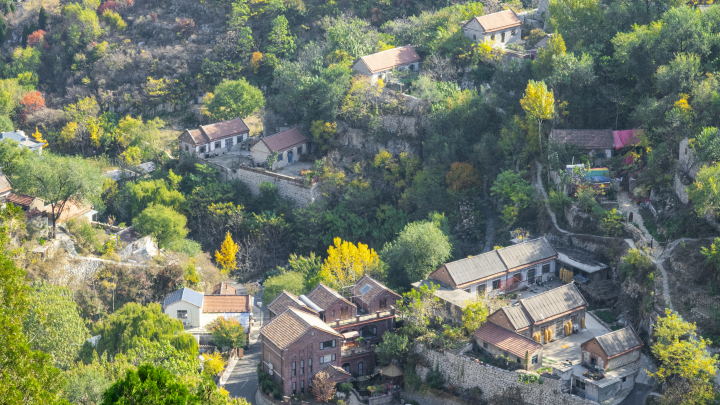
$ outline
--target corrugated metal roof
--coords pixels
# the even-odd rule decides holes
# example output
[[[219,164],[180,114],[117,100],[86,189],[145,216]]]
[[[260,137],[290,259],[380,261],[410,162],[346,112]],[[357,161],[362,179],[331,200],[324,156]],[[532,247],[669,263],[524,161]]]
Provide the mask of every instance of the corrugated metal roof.
[[[165,298],[163,306],[166,307],[176,302],[180,301],[184,301],[194,305],[198,307],[202,307],[203,303],[204,295],[188,288],[183,288],[173,292]]]
[[[618,355],[635,348],[641,347],[643,343],[631,327],[627,327],[596,337],[595,338],[609,358]]]
[[[507,268],[499,256],[497,249],[483,254],[448,263],[444,265],[455,283],[459,285],[496,274],[505,272]]]
[[[574,284],[570,283],[545,292],[526,299],[521,299],[520,303],[527,312],[530,317],[535,323],[543,320],[587,305],[587,303]]]
[[[508,269],[516,268],[521,266],[540,261],[550,259],[557,256],[557,252],[549,241],[548,242],[544,237],[517,244],[497,250],[498,254]]]
[[[531,354],[538,350],[542,345],[530,339],[502,327],[491,322],[487,322],[476,331],[473,336],[491,344],[516,356],[524,359],[525,353],[528,352]]]
[[[517,305],[513,306],[503,307],[502,310],[505,314],[516,330],[522,329],[531,325],[532,323],[525,312],[521,306]]]

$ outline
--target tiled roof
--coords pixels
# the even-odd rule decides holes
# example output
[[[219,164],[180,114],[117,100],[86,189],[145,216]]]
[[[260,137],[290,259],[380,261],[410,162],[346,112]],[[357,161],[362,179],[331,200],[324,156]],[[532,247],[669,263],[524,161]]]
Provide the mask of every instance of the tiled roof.
[[[295,308],[289,308],[260,329],[260,334],[276,345],[279,349],[283,349],[287,347],[311,329],[317,329],[338,337],[342,336],[326,324],[316,316]]]
[[[587,302],[572,282],[526,299],[520,299],[520,303],[534,322],[538,322],[551,317],[582,307],[587,306]]]
[[[367,67],[371,73],[374,73],[388,70],[397,67],[420,61],[419,56],[411,45],[407,45],[402,47],[398,47],[362,57],[361,60]]]
[[[521,306],[515,305],[501,308],[515,329],[515,330],[519,330],[531,326],[532,322],[527,315]]]
[[[474,18],[486,32],[494,32],[522,25],[522,23],[513,10],[506,10]]]
[[[279,314],[285,311],[286,309],[291,308],[303,309],[304,310],[317,315],[317,312],[313,310],[303,303],[298,297],[291,293],[287,291],[283,290],[271,303],[267,305],[267,308],[275,314]]]
[[[3,193],[12,190],[12,187],[7,176],[1,173],[0,174],[0,193]]]
[[[230,120],[203,126],[204,125],[198,126],[203,135],[210,141],[214,141],[219,139],[249,132],[249,130],[247,126],[241,118],[237,118]]]
[[[248,295],[205,295],[202,308],[202,313],[229,313],[250,312],[250,301]]]
[[[18,193],[11,193],[6,196],[6,202],[13,203],[14,205],[27,208],[35,201],[36,197]]]
[[[614,149],[614,139],[612,129],[596,130],[568,129],[553,129],[550,135],[550,139],[559,144],[571,144],[588,149]]]
[[[339,299],[344,301],[351,305],[353,305],[334,290],[320,282],[311,292],[307,294],[308,298],[319,307],[324,310],[325,310],[333,304]]]
[[[473,336],[482,340],[514,355],[523,359],[526,352],[533,353],[541,347],[541,344],[514,332],[506,329],[491,322],[487,322],[476,331]]]
[[[196,145],[200,145],[205,144],[208,142],[203,136],[199,129],[187,130],[187,129],[177,138],[181,141],[192,144]]]
[[[371,303],[382,291],[388,291],[397,296],[397,300],[401,298],[401,296],[388,288],[373,278],[365,274],[353,287],[353,295],[359,298],[363,302],[367,304]]]
[[[599,343],[606,355],[610,358],[621,354],[633,349],[642,347],[643,343],[631,327],[626,327],[594,338]]]
[[[224,295],[235,295],[237,290],[226,282],[223,281],[213,287],[213,294]]]
[[[203,294],[195,291],[188,288],[182,288],[171,293],[164,299],[163,307],[166,307],[176,302],[183,301],[187,302],[198,307],[203,307]]]
[[[521,266],[556,257],[557,253],[551,244],[544,238],[536,239],[495,250],[471,257],[443,264],[456,284],[461,285],[507,271]]]
[[[297,126],[287,130],[261,139],[271,152],[281,152],[310,141]]]
[[[58,223],[62,223],[70,219],[89,213],[93,209],[93,205],[85,205],[71,201],[68,201],[65,206],[57,221]],[[52,205],[46,205],[44,209],[45,212],[52,213]]]
[[[496,251],[509,270],[532,263],[550,259],[557,256],[557,253],[548,240],[543,237],[536,239],[516,244],[500,249]]]
[[[351,377],[351,375],[341,368],[330,363],[329,362],[326,366],[321,369],[321,372],[327,373],[330,380],[338,380]]]

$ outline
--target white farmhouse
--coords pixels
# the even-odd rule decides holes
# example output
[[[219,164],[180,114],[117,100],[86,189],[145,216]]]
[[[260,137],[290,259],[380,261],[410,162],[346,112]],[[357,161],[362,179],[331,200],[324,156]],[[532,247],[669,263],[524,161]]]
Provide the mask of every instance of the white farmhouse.
[[[185,331],[193,335],[198,340],[199,344],[208,344],[211,338],[211,333],[204,328],[218,317],[236,318],[245,328],[248,334],[252,317],[252,309],[254,298],[248,295],[231,295],[227,294],[217,295],[206,295],[187,288],[183,288],[173,292],[166,297],[163,303],[163,312],[172,318],[181,320],[185,327]]]
[[[513,10],[509,9],[503,11],[474,18],[465,23],[462,27],[463,35],[477,43],[482,42],[489,42],[492,46],[503,48],[509,44],[518,42],[521,38],[521,30],[522,22]]]
[[[41,154],[44,143],[38,142],[32,139],[25,134],[24,131],[17,130],[17,131],[6,132],[0,133],[0,141],[6,141],[11,140],[17,142],[20,148],[25,148],[29,149],[34,152]]]
[[[261,139],[251,147],[251,158],[255,164],[262,164],[267,162],[268,158],[276,152],[278,153],[277,161],[273,163],[273,169],[286,166],[294,162],[299,160],[300,155],[308,152],[308,145],[309,139],[297,126],[287,130]]]
[[[418,72],[420,59],[414,48],[410,45],[391,49],[365,56],[353,65],[353,70],[363,75],[370,77],[373,84],[380,78],[384,80],[394,70],[400,70],[407,69]]]
[[[180,146],[181,152],[192,154],[198,154],[204,156],[211,154],[224,154],[228,152],[235,146],[247,139],[249,135],[249,130],[247,126],[240,117],[230,120],[209,125],[201,125],[198,129],[192,130],[186,129],[178,138]]]

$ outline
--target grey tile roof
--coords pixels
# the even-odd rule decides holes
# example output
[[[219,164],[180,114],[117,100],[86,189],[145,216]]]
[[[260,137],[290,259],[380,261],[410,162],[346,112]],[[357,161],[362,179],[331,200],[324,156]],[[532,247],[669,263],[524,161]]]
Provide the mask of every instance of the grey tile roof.
[[[317,315],[317,312],[306,306],[298,297],[291,293],[285,290],[283,290],[278,296],[267,305],[267,308],[276,315],[280,314],[289,308],[295,308],[304,310],[308,312],[313,313]]]
[[[515,330],[519,330],[527,327],[531,325],[532,323],[523,309],[520,305],[504,307],[501,309],[505,314],[515,329]]]
[[[526,299],[520,299],[520,303],[527,312],[530,318],[536,323],[548,318],[588,305],[587,303],[574,284],[570,283],[545,292]]]
[[[641,347],[643,343],[631,327],[627,327],[596,337],[595,338],[609,358],[616,356],[635,348]]]
[[[167,306],[179,301],[184,301],[199,307],[203,306],[204,295],[188,288],[182,288],[171,293],[164,299],[163,307],[167,307]]]
[[[505,272],[507,269],[497,252],[497,249],[483,254],[444,264],[445,267],[456,284],[460,285],[466,283],[496,274]]]
[[[353,294],[361,301],[366,304],[370,304],[381,292],[388,291],[397,296],[397,300],[401,298],[401,296],[373,278],[367,275],[364,275],[352,288]]]
[[[498,254],[509,270],[515,268],[528,264],[552,258],[557,256],[557,252],[547,239],[543,237],[513,245],[497,250]]]
[[[572,144],[583,148],[592,149],[614,149],[614,137],[611,129],[596,130],[580,129],[553,129],[550,135],[550,139],[555,142],[561,144]]]

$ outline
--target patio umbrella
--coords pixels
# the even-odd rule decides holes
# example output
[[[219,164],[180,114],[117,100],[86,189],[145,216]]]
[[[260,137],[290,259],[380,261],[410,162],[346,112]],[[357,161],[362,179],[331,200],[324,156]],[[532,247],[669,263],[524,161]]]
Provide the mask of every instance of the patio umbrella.
[[[404,375],[403,371],[399,367],[394,364],[390,364],[389,366],[384,367],[380,369],[380,373],[384,376],[388,377],[392,377],[392,378]]]

